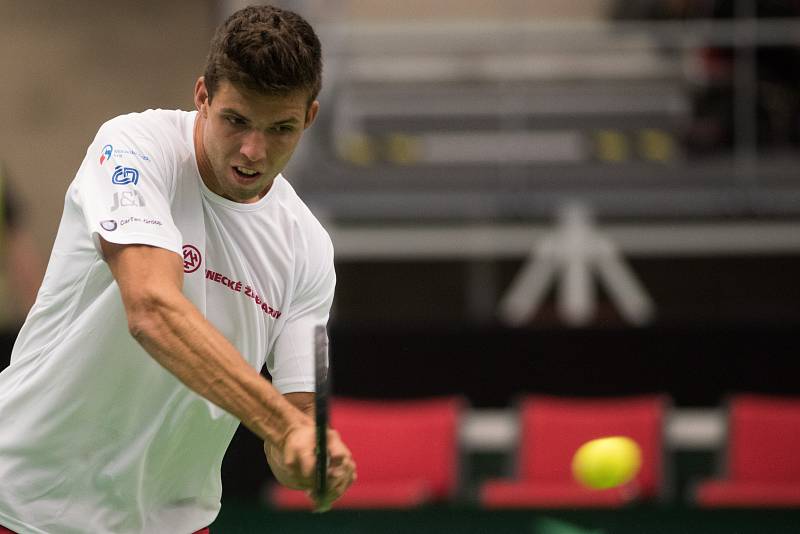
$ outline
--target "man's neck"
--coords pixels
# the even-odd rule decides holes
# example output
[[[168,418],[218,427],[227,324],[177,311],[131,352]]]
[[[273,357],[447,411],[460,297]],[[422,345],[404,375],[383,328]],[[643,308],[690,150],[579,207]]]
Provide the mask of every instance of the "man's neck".
[[[201,178],[205,184],[209,189],[214,190],[216,183],[216,179],[212,168],[205,151],[203,140],[203,136],[205,120],[198,111],[195,121],[193,135],[193,139],[196,157],[196,161]]]

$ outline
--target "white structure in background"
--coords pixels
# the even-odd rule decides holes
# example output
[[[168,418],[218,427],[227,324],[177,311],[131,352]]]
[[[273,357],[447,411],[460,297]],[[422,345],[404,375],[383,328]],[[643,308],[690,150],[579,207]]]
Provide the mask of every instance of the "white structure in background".
[[[561,211],[557,228],[536,242],[526,263],[517,275],[500,303],[499,309],[501,318],[509,325],[516,326],[529,321],[542,303],[552,282],[558,284],[557,302],[560,315],[567,324],[573,326],[583,326],[592,320],[595,314],[597,300],[593,274],[597,275],[622,316],[632,324],[645,325],[654,317],[654,306],[651,299],[625,262],[614,242],[595,228],[589,211],[585,206],[576,203],[565,206]]]
[[[665,434],[666,446],[671,449],[690,450],[710,450],[719,449],[724,446],[728,428],[724,408],[674,408],[669,410],[665,424]],[[473,409],[467,411],[460,426],[460,443],[468,452],[497,453],[507,453],[514,450],[519,441],[520,426],[517,413],[511,409]]]

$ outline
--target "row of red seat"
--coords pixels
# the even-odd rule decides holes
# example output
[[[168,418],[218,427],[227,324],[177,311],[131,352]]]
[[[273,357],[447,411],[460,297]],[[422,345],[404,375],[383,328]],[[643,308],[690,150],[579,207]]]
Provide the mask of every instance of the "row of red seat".
[[[486,508],[535,507],[611,507],[660,498],[665,490],[665,469],[664,422],[671,401],[664,395],[593,399],[528,396],[519,405],[520,435],[516,454],[517,472],[515,479],[486,480],[480,488],[480,504]],[[339,508],[404,508],[453,499],[458,487],[459,464],[458,425],[467,403],[459,397],[396,402],[355,400],[338,398],[332,403],[331,420],[352,450],[358,463],[359,479],[335,506]],[[695,498],[697,505],[705,507],[740,506],[800,506],[800,399],[738,394],[730,400],[725,472],[717,479],[703,481],[696,486]],[[635,440],[642,449],[642,468],[633,481],[621,487],[604,490],[590,490],[577,483],[571,475],[571,458],[577,448],[587,440],[608,435],[625,435]],[[272,503],[280,509],[310,508],[306,494],[276,486],[272,493]]]

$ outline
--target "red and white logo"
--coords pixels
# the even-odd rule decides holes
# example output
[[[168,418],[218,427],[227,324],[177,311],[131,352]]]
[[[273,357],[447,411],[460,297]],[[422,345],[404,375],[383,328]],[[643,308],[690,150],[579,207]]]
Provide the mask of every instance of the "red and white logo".
[[[187,244],[183,246],[184,272],[188,274],[197,271],[202,262],[202,258],[198,249],[192,245]]]

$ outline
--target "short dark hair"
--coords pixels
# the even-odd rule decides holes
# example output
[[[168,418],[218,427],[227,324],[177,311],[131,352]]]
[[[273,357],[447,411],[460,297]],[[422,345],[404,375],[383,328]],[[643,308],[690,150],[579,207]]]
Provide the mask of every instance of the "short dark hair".
[[[271,6],[249,6],[236,12],[218,27],[212,40],[204,74],[205,83],[210,101],[220,81],[226,80],[238,87],[267,94],[284,95],[300,90],[309,91],[309,103],[317,97],[321,88],[322,69],[321,44],[311,25],[297,13]]]

